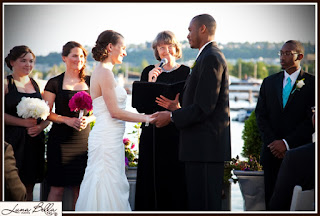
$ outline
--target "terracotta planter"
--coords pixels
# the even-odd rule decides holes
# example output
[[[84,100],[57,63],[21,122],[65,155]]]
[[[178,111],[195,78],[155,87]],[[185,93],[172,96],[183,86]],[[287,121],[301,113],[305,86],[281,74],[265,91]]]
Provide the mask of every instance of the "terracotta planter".
[[[237,177],[240,189],[241,190],[244,201],[244,210],[247,211],[258,211],[265,210],[265,199],[264,178],[264,172],[262,171],[249,171],[233,170],[234,175]]]

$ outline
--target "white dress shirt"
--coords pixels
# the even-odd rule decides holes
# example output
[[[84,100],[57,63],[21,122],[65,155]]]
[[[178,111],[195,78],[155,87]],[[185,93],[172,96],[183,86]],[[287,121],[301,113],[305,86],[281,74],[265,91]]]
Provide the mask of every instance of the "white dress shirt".
[[[291,88],[295,83],[296,81],[298,76],[299,76],[301,70],[301,66],[299,69],[290,75],[285,71],[284,72],[283,87],[284,88],[287,83],[287,78],[290,77],[291,81]]]
[[[201,47],[197,55],[196,60],[198,57],[206,46],[210,43],[214,41],[214,40],[207,42],[206,44]]]

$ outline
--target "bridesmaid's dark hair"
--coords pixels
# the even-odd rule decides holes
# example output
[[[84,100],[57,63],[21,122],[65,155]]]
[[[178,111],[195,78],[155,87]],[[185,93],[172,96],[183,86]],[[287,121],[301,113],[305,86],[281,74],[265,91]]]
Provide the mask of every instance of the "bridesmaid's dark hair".
[[[105,31],[104,31],[99,35],[95,45],[92,49],[92,55],[95,60],[100,62],[105,60],[108,56],[107,45],[110,43],[114,45],[116,45],[117,44],[119,39],[124,37],[121,34],[112,30],[107,30]]]
[[[82,49],[84,56],[85,59],[83,67],[80,70],[79,74],[79,78],[83,81],[85,80],[85,71],[87,56],[88,54],[86,50],[82,45],[77,42],[73,41],[68,41],[63,47],[62,52],[62,56],[68,56],[73,48],[78,48]]]
[[[20,45],[22,46],[16,46],[11,49],[9,53],[5,59],[5,61],[9,69],[12,70],[12,66],[10,62],[11,61],[16,61],[18,58],[23,57],[29,53],[31,53],[35,61],[36,57],[35,55],[30,48],[24,45]]]
[[[173,32],[169,31],[162,31],[157,35],[152,44],[152,47],[154,51],[155,58],[160,61],[161,61],[161,59],[158,52],[157,47],[158,46],[162,44],[171,45],[175,46],[176,50],[176,59],[178,59],[182,57],[182,52],[181,45],[176,38],[176,37]]]

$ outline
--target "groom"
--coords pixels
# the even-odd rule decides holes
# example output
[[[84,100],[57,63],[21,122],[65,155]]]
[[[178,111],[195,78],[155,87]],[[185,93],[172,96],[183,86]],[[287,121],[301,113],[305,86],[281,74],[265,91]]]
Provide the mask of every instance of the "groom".
[[[180,131],[180,136],[179,159],[185,163],[186,178],[188,198],[188,210],[194,211],[199,210],[212,211],[221,210],[221,199],[224,169],[224,161],[231,159],[230,131],[228,75],[226,60],[214,41],[216,27],[216,23],[213,17],[207,14],[203,14],[195,17],[190,21],[188,38],[191,48],[200,49],[195,63],[187,80],[182,95],[182,108],[171,112],[166,111],[153,114],[156,118],[153,122],[158,128],[169,124],[171,120]]]
[[[283,45],[279,53],[280,61],[283,71],[265,78],[261,86],[258,100],[255,112],[258,125],[263,142],[261,153],[261,163],[263,166],[264,172],[266,209],[270,210],[269,205],[269,201],[274,190],[276,180],[281,163],[286,151],[307,143],[312,141],[313,126],[311,121],[312,115],[312,108],[315,104],[315,77],[305,72],[301,68],[300,63],[304,55],[304,49],[301,43],[294,40],[290,40]]]

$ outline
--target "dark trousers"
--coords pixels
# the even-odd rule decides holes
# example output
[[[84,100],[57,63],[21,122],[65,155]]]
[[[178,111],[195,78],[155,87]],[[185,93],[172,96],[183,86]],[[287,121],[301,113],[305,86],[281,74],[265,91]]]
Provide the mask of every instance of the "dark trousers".
[[[315,143],[310,143],[312,144],[307,144],[288,151],[287,151],[280,168],[277,180],[275,187],[274,192],[270,200],[270,210],[275,211],[289,211],[290,209],[291,201],[295,185],[301,185],[303,190],[309,190],[315,187]]]
[[[266,210],[270,210],[269,205],[270,200],[273,193],[277,178],[281,163],[282,163],[282,159],[279,159],[273,156],[269,149],[265,154],[265,158],[266,158],[265,162],[261,165],[263,165],[264,174],[265,192],[265,198]]]
[[[188,210],[193,211],[217,211],[221,210],[221,202],[223,181],[224,169],[224,162],[218,163],[190,162],[185,162],[186,178],[187,189],[188,199]]]

